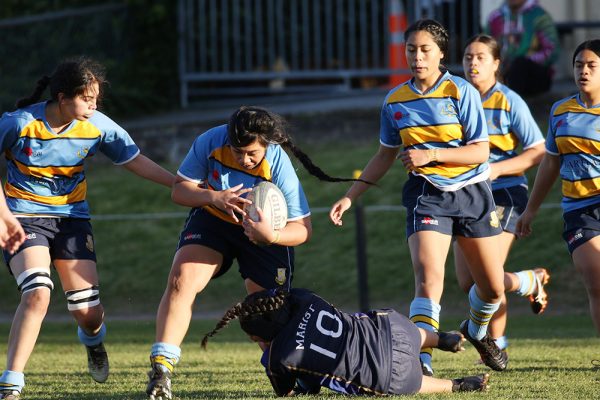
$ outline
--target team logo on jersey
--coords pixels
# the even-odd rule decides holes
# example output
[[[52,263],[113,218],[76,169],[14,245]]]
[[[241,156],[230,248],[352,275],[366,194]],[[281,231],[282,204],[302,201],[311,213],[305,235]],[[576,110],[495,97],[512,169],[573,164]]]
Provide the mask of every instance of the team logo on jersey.
[[[454,105],[451,101],[447,101],[449,102],[442,104],[442,107],[440,111],[441,115],[445,116],[450,117],[456,116],[458,114]]]
[[[275,279],[275,282],[280,285],[283,285],[286,281],[287,280],[286,273],[286,268],[277,268],[277,275]]]
[[[89,147],[84,147],[84,148],[78,151],[77,152],[77,157],[81,159],[87,158],[86,157],[89,151]]]
[[[499,219],[498,215],[496,211],[492,211],[490,214],[490,226],[495,227],[493,228],[498,228],[500,225]]]
[[[491,118],[487,120],[487,122],[488,130],[493,131],[499,131],[500,129],[500,120],[497,118]]]
[[[437,226],[439,225],[439,221],[436,219],[429,217],[425,217],[420,220],[421,224],[428,225],[433,225]]]
[[[91,252],[95,251],[94,250],[94,245],[92,236],[88,234],[87,237],[86,244],[86,248]]]
[[[395,120],[399,120],[403,118],[404,116],[404,114],[400,111],[398,111],[394,113],[394,118]]]

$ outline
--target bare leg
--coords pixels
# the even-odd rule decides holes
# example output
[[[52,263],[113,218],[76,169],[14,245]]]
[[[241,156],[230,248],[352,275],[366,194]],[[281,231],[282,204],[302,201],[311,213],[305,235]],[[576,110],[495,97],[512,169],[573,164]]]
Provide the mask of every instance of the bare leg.
[[[599,259],[600,251],[600,236],[596,236],[576,249],[572,254],[573,261],[578,271],[582,275],[586,291],[587,291],[591,317],[598,333],[600,333],[600,263]]]

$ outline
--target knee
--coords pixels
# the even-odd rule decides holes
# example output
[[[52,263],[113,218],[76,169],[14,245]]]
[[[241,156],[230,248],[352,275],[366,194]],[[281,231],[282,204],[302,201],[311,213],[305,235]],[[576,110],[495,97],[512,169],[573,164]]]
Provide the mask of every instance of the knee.
[[[22,294],[21,303],[30,311],[45,314],[48,308],[50,301],[50,294],[54,287],[53,283],[47,270],[43,268],[34,268],[23,271],[16,279],[17,285]]]
[[[93,331],[101,325],[104,313],[103,308],[100,302],[99,291],[99,287],[95,285],[87,288],[66,291],[65,293],[68,309],[76,319],[81,327],[87,331]]]
[[[38,314],[45,315],[47,311],[50,301],[50,297],[51,292],[46,288],[36,288],[23,293],[21,299],[21,304],[23,304],[29,312],[32,312]]]

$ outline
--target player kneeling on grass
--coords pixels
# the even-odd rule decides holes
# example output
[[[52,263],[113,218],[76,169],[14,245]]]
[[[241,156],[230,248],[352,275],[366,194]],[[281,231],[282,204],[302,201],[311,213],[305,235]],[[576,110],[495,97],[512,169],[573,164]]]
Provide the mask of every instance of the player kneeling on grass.
[[[247,296],[245,300],[228,310],[215,329],[204,337],[202,344],[205,348],[208,339],[235,318],[239,318],[241,327],[253,340],[268,343],[261,360],[277,396],[291,396],[297,394],[317,394],[322,386],[343,394],[366,395],[429,393],[463,391],[480,391],[486,389],[489,375],[485,374],[455,379],[439,379],[423,375],[419,358],[421,347],[435,347],[444,351],[457,352],[463,350],[462,344],[465,339],[459,332],[432,332],[418,327],[406,317],[391,309],[372,310],[367,313],[348,314],[339,310],[317,295],[305,289],[293,289],[289,292],[279,289],[258,292]]]

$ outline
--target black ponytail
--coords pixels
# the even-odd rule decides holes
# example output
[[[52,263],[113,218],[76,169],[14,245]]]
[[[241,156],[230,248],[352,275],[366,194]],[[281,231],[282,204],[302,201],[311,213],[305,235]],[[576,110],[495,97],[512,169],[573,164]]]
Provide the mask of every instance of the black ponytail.
[[[16,102],[16,108],[22,108],[38,102],[41,98],[41,96],[48,86],[50,82],[51,78],[45,75],[37,81],[37,85],[32,94],[28,97],[20,99]]]

